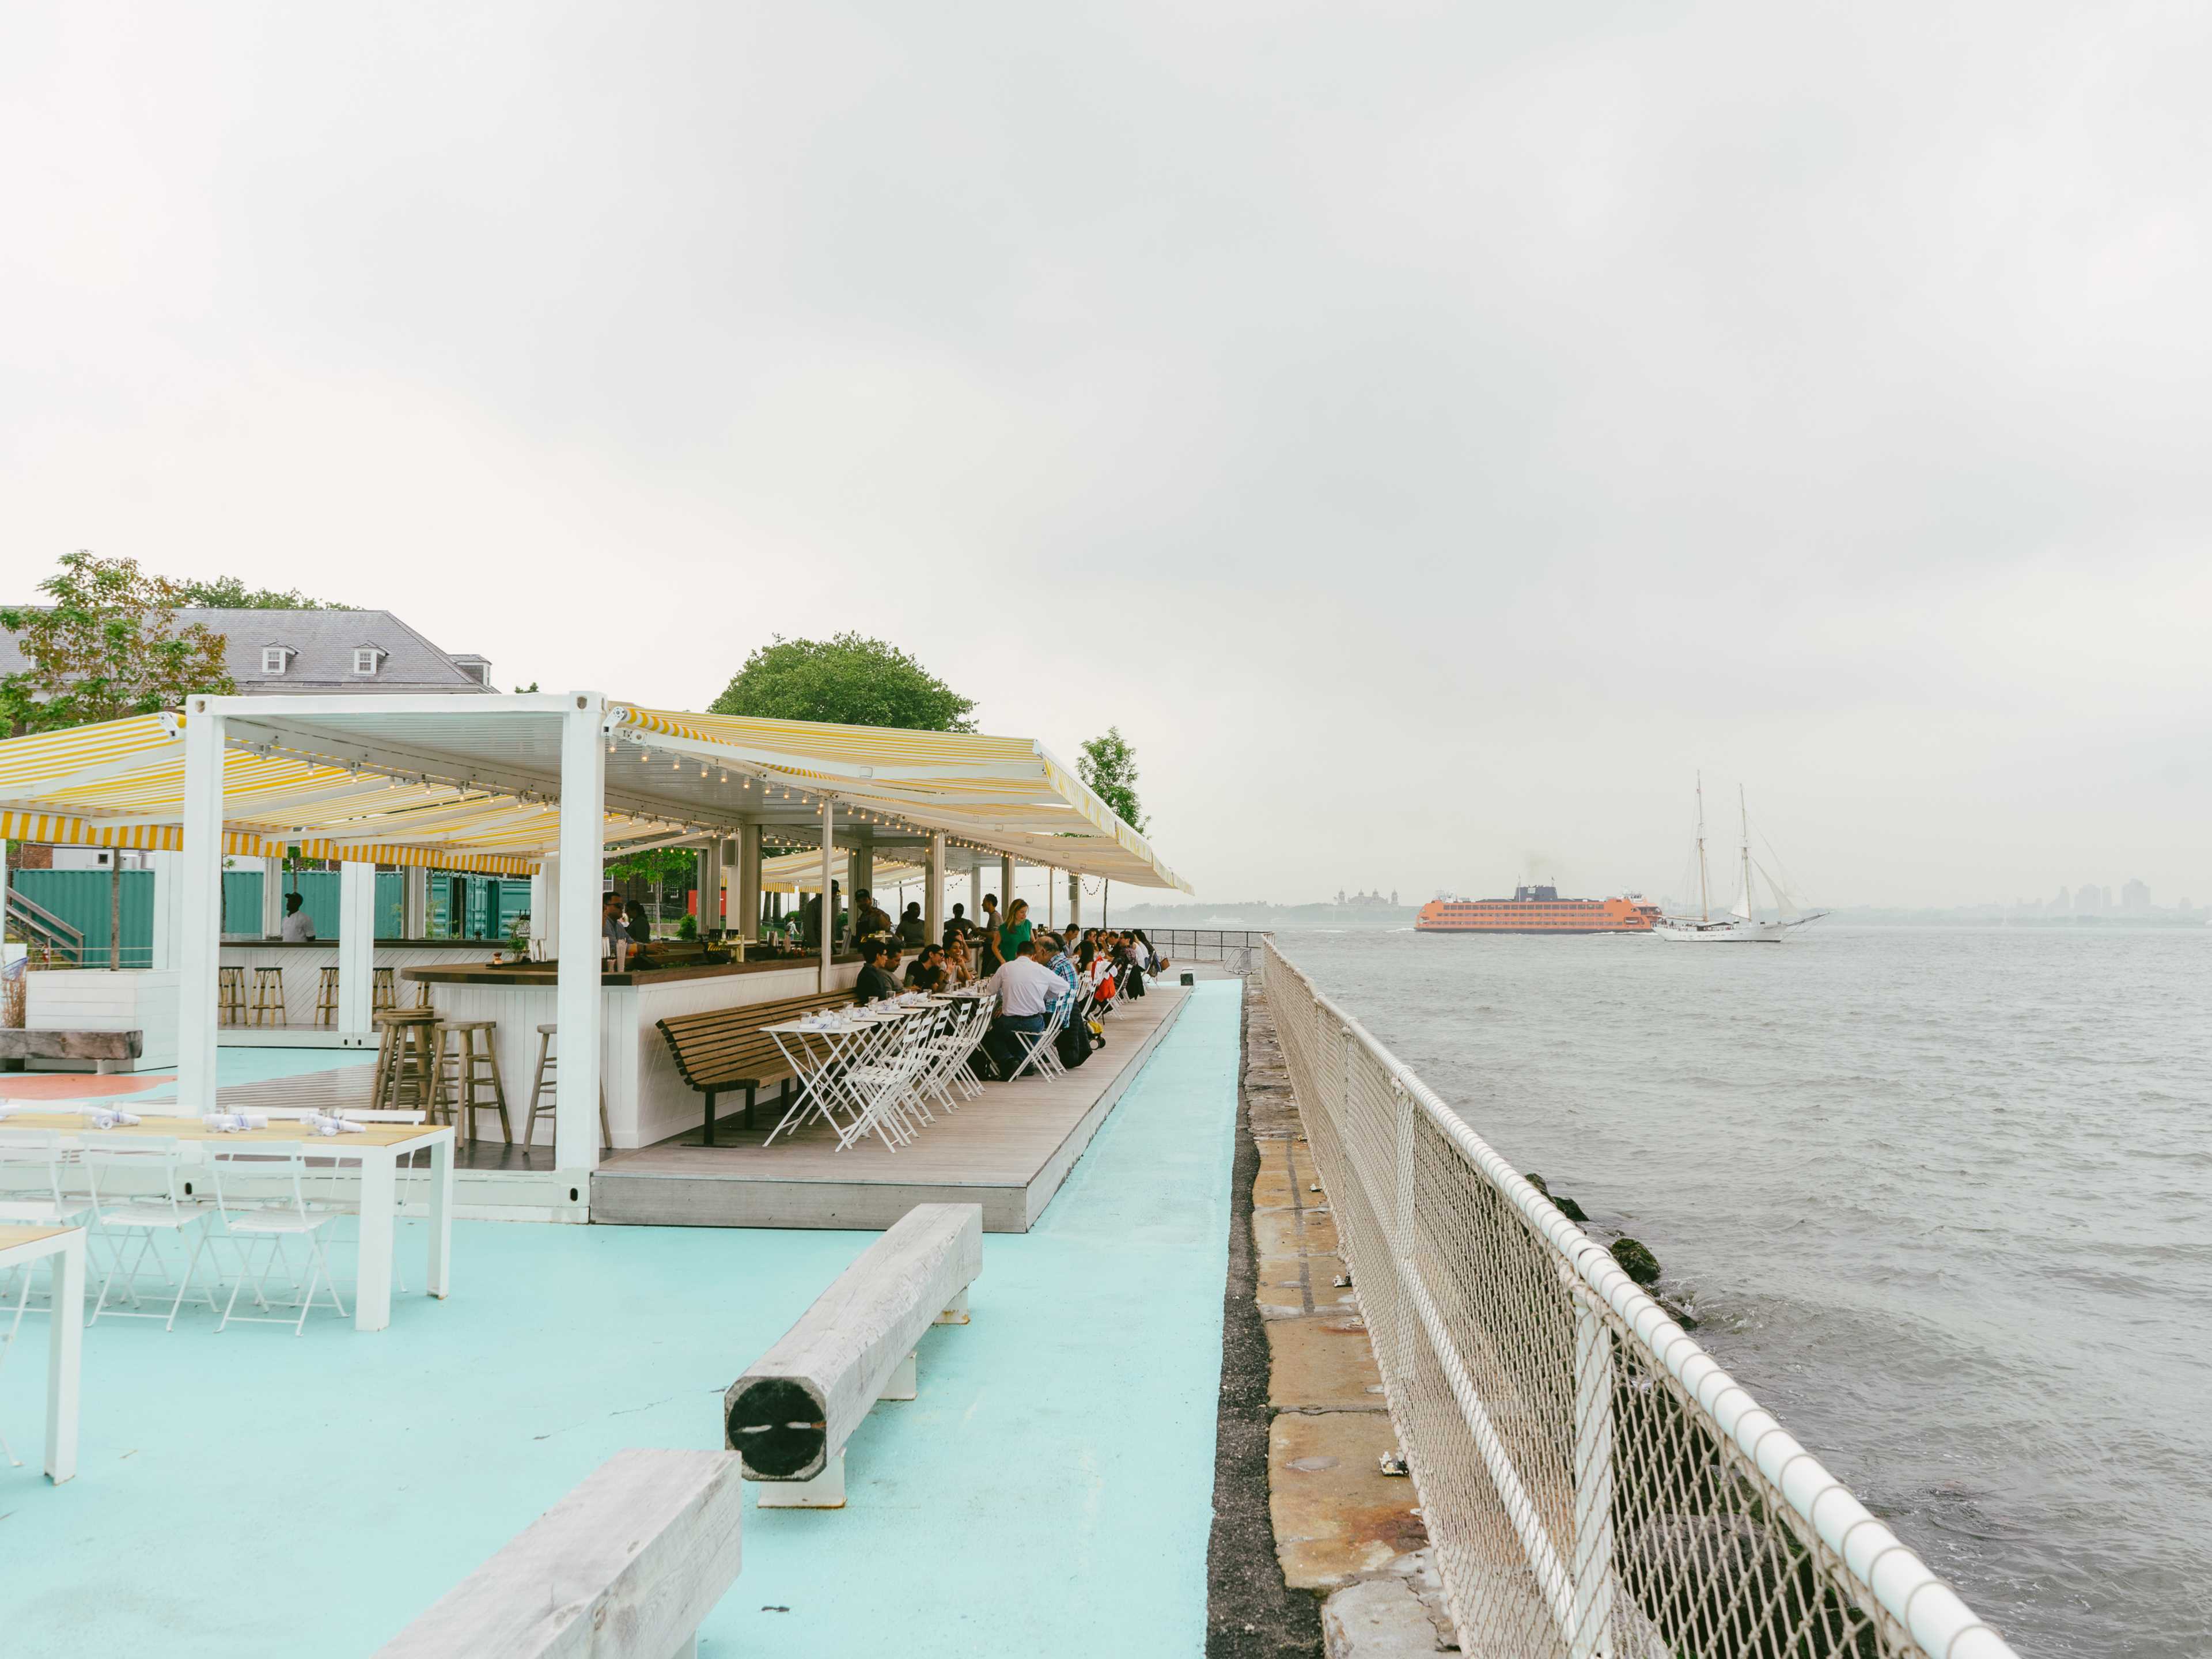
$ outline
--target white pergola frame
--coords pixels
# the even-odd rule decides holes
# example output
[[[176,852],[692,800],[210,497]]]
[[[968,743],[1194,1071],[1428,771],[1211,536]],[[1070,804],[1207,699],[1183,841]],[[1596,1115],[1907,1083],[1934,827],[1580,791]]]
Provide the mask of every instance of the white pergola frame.
[[[602,1055],[600,907],[610,813],[644,816],[663,826],[638,845],[702,842],[715,864],[726,850],[737,854],[739,915],[757,914],[763,830],[820,837],[824,918],[818,945],[825,985],[836,950],[828,896],[842,806],[848,809],[853,887],[866,887],[875,854],[885,842],[882,805],[866,811],[840,800],[838,784],[867,785],[877,769],[863,764],[809,765],[804,776],[784,757],[624,725],[633,706],[590,690],[459,699],[441,696],[192,696],[186,701],[178,936],[178,1099],[184,1110],[216,1109],[224,818],[223,757],[229,748],[299,756],[380,778],[455,783],[555,806],[557,842],[537,851],[543,866],[532,908],[556,963],[556,1010],[565,1075],[596,1079]],[[346,860],[341,850],[340,1027],[363,1031],[372,1026],[374,863]],[[755,780],[759,791],[748,800],[684,801],[635,772],[611,788],[608,759],[641,748],[681,765],[710,763]],[[556,1097],[556,1171],[580,1186],[599,1161],[596,1090],[578,1087]],[[955,852],[976,876],[987,849],[908,823],[890,836],[926,851],[929,936],[941,931],[944,882]],[[422,721],[473,723],[477,732],[445,749],[422,739]],[[486,734],[508,720],[535,724],[507,747]],[[1011,896],[1016,857],[999,846],[1000,887]],[[558,720],[558,763],[546,766],[547,720]],[[958,778],[983,769],[949,766],[926,771]],[[363,716],[387,716],[407,726],[380,731]],[[1006,826],[1010,838],[1034,840],[1035,831]],[[787,804],[767,811],[770,786]]]
[[[441,696],[191,697],[186,703],[179,963],[178,1102],[183,1110],[216,1109],[224,818],[222,766],[234,722],[251,729],[254,741],[289,718],[309,723],[318,715],[376,712],[486,720],[560,716],[561,737],[558,773],[507,775],[495,765],[477,771],[478,781],[559,797],[559,842],[548,868],[557,868],[556,1012],[564,1075],[595,1081],[601,1073],[600,902],[605,811],[605,696],[589,691],[461,700]],[[346,861],[341,864],[340,1024],[357,1029],[368,1027],[374,942],[374,865]],[[556,1170],[580,1182],[598,1164],[597,1089],[586,1085],[556,1094]],[[343,758],[361,769],[403,775],[422,769],[422,757],[378,744],[348,745]],[[293,731],[302,743],[327,750],[331,745]]]

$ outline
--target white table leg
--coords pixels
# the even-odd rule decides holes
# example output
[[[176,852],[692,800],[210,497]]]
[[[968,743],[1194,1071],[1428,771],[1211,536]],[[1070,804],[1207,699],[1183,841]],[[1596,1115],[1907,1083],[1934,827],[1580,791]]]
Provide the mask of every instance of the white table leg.
[[[449,1295],[452,1220],[453,1209],[455,1137],[442,1137],[433,1145],[431,1155],[427,1280],[428,1293],[442,1299]]]
[[[361,1170],[356,1323],[358,1331],[379,1331],[389,1327],[395,1237],[396,1158],[388,1149],[363,1149]]]
[[[50,1318],[46,1472],[51,1482],[60,1485],[76,1474],[85,1273],[85,1235],[80,1231],[69,1236],[54,1265],[52,1311]]]

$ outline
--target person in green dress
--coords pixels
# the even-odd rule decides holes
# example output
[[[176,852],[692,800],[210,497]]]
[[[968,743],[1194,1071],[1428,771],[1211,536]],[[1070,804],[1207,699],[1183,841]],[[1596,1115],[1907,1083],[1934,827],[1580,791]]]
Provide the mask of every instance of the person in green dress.
[[[1032,927],[1027,916],[1028,904],[1027,900],[1015,899],[1007,907],[1006,921],[1000,931],[1000,952],[1002,961],[1012,962],[1024,950],[1032,933]]]

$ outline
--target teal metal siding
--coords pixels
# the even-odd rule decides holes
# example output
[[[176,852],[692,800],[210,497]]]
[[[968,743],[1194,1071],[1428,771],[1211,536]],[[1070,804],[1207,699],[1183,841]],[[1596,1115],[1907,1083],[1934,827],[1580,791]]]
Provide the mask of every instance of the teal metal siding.
[[[11,883],[25,897],[54,914],[84,934],[88,966],[105,966],[108,959],[111,875],[104,871],[18,870],[12,873]],[[125,870],[121,876],[122,966],[143,968],[150,962],[154,876],[150,872]]]
[[[107,952],[110,876],[103,871],[21,870],[12,872],[12,884],[27,896],[83,933],[91,965],[104,965]],[[479,876],[453,877],[434,871],[429,884],[431,937],[452,937],[447,917],[452,882],[463,884],[464,938],[504,939],[531,905],[528,880]],[[128,967],[143,967],[150,961],[154,876],[150,871],[126,870],[122,873],[123,963]],[[284,872],[284,890],[299,890],[320,940],[338,937],[340,874],[335,871]],[[222,873],[222,929],[226,934],[261,936],[262,872],[231,870]],[[400,938],[404,921],[404,874],[381,871],[375,878],[376,937]]]

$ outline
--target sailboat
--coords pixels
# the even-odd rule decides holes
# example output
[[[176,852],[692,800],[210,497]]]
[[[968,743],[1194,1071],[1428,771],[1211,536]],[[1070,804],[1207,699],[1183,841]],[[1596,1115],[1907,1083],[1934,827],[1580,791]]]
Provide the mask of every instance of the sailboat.
[[[1738,894],[1734,905],[1719,918],[1712,915],[1701,773],[1697,784],[1698,817],[1696,851],[1700,896],[1700,915],[1696,917],[1662,915],[1653,931],[1666,939],[1701,942],[1781,942],[1790,930],[1827,915],[1826,911],[1799,911],[1780,882],[1753,860],[1749,849],[1747,811],[1740,786],[1740,873]],[[1755,866],[1765,879],[1775,902],[1776,920],[1759,920],[1753,873]]]

